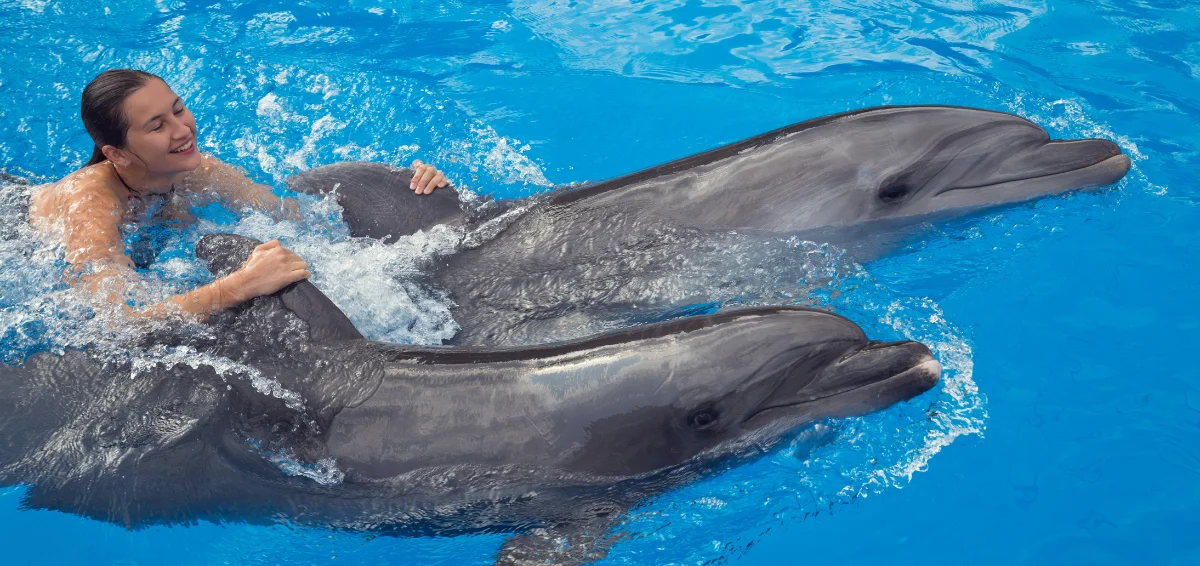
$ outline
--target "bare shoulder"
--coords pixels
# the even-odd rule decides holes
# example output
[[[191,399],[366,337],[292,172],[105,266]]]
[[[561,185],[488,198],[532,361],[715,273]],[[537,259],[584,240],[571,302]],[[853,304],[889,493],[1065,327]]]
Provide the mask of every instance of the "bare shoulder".
[[[98,164],[75,171],[57,182],[44,185],[34,191],[30,205],[29,220],[36,225],[52,224],[66,219],[70,216],[80,213],[90,214],[107,213],[119,215],[121,208],[121,201],[114,189],[111,169],[103,164]]]
[[[201,164],[195,169],[186,173],[179,177],[177,187],[185,189],[196,189],[203,188],[223,179],[234,169],[210,153],[201,153]]]

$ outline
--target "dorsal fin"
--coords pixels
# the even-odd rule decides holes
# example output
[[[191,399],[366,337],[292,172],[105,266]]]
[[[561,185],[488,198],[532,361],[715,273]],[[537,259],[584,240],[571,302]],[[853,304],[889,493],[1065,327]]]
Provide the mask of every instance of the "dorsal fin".
[[[369,237],[382,240],[404,236],[442,224],[464,224],[465,218],[457,192],[451,187],[439,189],[428,195],[416,195],[409,187],[413,172],[409,169],[403,169],[377,163],[361,162],[344,162],[324,166],[300,173],[286,180],[291,191],[321,196],[335,191],[339,203],[344,209],[344,219],[354,237]]]
[[[364,339],[353,324],[339,308],[308,280],[301,280],[286,287],[276,293],[284,305],[308,324],[311,339],[319,342],[343,340]],[[230,234],[211,234],[203,237],[196,245],[196,256],[206,261],[208,268],[215,276],[220,277],[232,272],[241,266],[260,242],[252,238]]]

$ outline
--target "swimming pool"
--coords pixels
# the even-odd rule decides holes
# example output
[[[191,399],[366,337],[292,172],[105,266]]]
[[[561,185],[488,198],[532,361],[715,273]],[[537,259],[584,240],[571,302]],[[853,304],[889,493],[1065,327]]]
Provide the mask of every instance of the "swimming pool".
[[[408,4],[116,2],[79,5],[30,1],[0,5],[5,67],[0,67],[0,171],[35,181],[58,178],[83,160],[91,147],[76,119],[79,90],[97,71],[113,66],[140,66],[165,76],[197,112],[203,147],[275,184],[298,170],[339,160],[432,161],[472,190],[513,197],[565,183],[607,178],[815,116],[877,104],[958,104],[1016,112],[1062,137],[1108,136],[1134,158],[1134,170],[1113,190],[1044,201],[942,226],[922,243],[865,266],[830,263],[831,282],[818,297],[882,338],[913,336],[934,346],[948,370],[945,388],[917,404],[815,430],[774,456],[649,502],[625,526],[639,535],[617,546],[605,562],[645,564],[723,562],[767,564],[834,559],[910,563],[1193,563],[1200,462],[1200,379],[1188,356],[1200,319],[1190,299],[1196,286],[1197,193],[1188,175],[1196,155],[1200,50],[1197,8],[1182,2],[1011,2],[800,3],[548,2]],[[203,525],[130,531],[72,516],[17,509],[20,489],[0,491],[0,556],[11,562],[180,564],[325,563],[483,564],[500,543],[500,536],[395,539],[282,527]],[[433,341],[455,330],[434,295],[388,282],[434,242],[410,242],[406,249],[358,249],[316,216],[310,226],[276,226],[254,218],[211,222],[252,234],[284,230],[367,334],[398,341]],[[11,348],[45,339],[34,326],[50,284],[17,277],[12,266],[33,252],[21,241],[0,251],[5,331],[21,329]],[[180,249],[180,260],[159,267],[163,277],[199,277]],[[792,274],[776,272],[749,290],[764,294]],[[332,283],[369,264],[381,266],[341,289]]]

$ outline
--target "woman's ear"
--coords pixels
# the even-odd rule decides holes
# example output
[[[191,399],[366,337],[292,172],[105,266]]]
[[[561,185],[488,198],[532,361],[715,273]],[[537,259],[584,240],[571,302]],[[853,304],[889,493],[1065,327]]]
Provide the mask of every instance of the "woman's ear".
[[[125,152],[111,145],[106,145],[101,148],[101,151],[109,161],[122,167],[130,167],[131,162]]]

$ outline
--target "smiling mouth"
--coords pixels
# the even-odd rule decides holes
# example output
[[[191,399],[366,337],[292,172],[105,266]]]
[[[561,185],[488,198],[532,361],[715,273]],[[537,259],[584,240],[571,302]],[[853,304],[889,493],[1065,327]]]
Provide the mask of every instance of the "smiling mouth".
[[[190,140],[178,148],[169,152],[175,154],[185,153],[191,150],[195,147],[195,143],[194,139]]]

